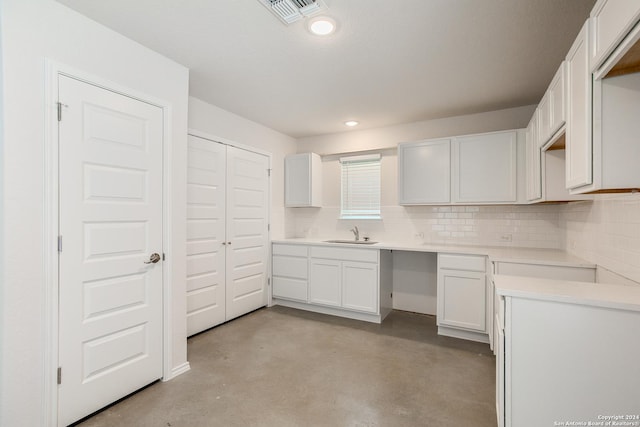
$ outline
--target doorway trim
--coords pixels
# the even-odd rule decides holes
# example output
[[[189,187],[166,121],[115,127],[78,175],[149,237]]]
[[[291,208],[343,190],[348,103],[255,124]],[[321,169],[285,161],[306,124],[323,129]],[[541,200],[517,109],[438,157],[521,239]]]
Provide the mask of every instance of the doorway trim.
[[[170,154],[173,150],[173,142],[171,135],[172,103],[163,100],[64,64],[45,59],[44,64],[45,78],[44,117],[45,123],[44,148],[44,180],[43,254],[45,275],[43,306],[43,326],[42,330],[45,353],[43,357],[43,426],[58,426],[58,400],[57,371],[59,364],[59,326],[58,322],[59,280],[58,254],[59,210],[58,196],[59,192],[59,171],[58,98],[58,77],[62,75],[159,107],[163,112],[163,157],[162,249],[169,261],[162,264],[162,337],[163,341],[162,360],[162,380],[166,381],[190,369],[188,362],[174,368],[172,366],[172,327],[174,315],[171,304],[173,264],[172,249],[173,243],[171,218],[173,199],[171,191],[173,163]]]

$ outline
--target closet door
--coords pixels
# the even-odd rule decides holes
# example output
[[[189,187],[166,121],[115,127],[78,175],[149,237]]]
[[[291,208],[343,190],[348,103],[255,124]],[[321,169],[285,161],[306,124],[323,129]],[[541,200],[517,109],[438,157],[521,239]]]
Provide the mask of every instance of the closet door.
[[[269,160],[266,156],[229,146],[227,150],[227,203],[226,314],[226,321],[266,305],[267,297],[268,225],[269,181],[268,176]]]
[[[190,135],[188,141],[187,225],[187,334],[192,335],[221,323],[226,320],[225,303],[225,247],[226,243],[225,228],[226,158],[226,146],[221,144]]]

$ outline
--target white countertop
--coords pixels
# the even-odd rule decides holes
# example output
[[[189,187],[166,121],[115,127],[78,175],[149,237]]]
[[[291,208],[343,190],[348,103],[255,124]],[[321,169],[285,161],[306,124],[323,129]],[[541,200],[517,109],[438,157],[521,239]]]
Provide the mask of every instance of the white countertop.
[[[640,311],[640,287],[608,284],[543,279],[517,276],[495,275],[494,280],[496,293],[503,296],[568,303],[635,311]]]
[[[325,239],[295,238],[291,239],[278,239],[271,241],[274,243],[297,244],[326,246],[351,247],[366,249],[377,249],[406,251],[456,253],[488,256],[492,261],[515,262],[529,264],[540,264],[591,268],[596,268],[596,265],[557,249],[540,249],[512,247],[473,246],[433,244],[414,242],[400,242],[382,241],[371,245],[324,242]]]

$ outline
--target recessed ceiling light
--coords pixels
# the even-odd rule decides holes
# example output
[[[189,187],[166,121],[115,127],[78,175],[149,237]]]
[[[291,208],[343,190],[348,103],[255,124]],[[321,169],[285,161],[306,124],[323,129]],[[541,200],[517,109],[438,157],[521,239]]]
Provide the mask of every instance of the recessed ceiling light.
[[[316,17],[310,20],[309,19],[308,27],[309,31],[313,34],[321,36],[325,36],[331,34],[335,31],[336,27],[336,22],[332,18],[326,17]]]
[[[356,126],[360,123],[356,121],[346,121],[344,124],[347,126],[352,127]]]

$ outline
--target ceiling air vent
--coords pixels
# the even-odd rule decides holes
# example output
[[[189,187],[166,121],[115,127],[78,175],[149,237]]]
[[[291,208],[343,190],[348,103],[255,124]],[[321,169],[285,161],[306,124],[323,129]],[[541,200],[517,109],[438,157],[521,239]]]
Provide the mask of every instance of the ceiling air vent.
[[[311,16],[327,8],[321,0],[258,0],[264,5],[275,15],[287,25],[292,23],[304,17]]]

